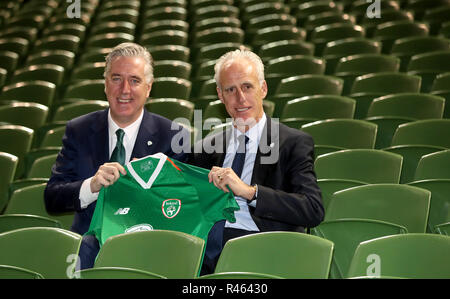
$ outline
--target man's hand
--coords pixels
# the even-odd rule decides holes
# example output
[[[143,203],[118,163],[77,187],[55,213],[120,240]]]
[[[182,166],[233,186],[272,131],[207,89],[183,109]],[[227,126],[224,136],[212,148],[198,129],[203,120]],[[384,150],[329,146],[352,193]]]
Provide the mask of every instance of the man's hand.
[[[213,184],[218,188],[225,192],[229,192],[228,186],[231,190],[235,196],[239,196],[249,200],[252,199],[255,193],[255,188],[246,184],[246,183],[241,180],[231,168],[223,168],[214,166],[208,174],[209,182],[215,183]]]
[[[102,186],[106,187],[113,184],[120,176],[120,174],[125,175],[126,173],[125,168],[117,162],[109,162],[100,166],[98,170],[92,179],[90,184],[91,192],[94,193],[99,192]]]

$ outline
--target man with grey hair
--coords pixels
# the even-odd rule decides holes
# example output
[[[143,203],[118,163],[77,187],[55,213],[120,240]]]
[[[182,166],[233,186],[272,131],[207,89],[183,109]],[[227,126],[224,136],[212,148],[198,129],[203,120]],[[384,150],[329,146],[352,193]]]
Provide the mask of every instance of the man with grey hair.
[[[105,92],[110,108],[90,113],[74,119],[67,123],[62,148],[52,169],[52,173],[45,190],[45,203],[47,211],[52,213],[75,212],[74,219],[71,230],[82,235],[88,230],[95,207],[100,188],[112,185],[122,175],[126,174],[124,164],[134,158],[140,158],[160,152],[170,157],[184,161],[186,156],[184,153],[174,153],[171,145],[172,137],[184,135],[180,140],[189,140],[189,133],[180,126],[173,125],[172,121],[144,109],[144,105],[150,94],[153,81],[153,71],[151,54],[143,47],[133,43],[124,43],[115,47],[106,59],[105,74]],[[86,246],[82,245],[80,253],[82,269],[92,264],[95,255],[83,256]],[[179,127],[175,131],[172,127]]]
[[[203,274],[213,272],[215,264],[223,246],[229,239],[254,233],[270,231],[291,231],[304,232],[305,228],[317,226],[323,219],[324,213],[321,195],[314,170],[314,143],[311,136],[301,131],[286,126],[266,116],[263,107],[263,100],[267,94],[267,85],[264,79],[264,66],[260,58],[250,50],[236,50],[224,54],[215,64],[215,76],[218,96],[232,119],[232,124],[229,129],[209,136],[202,140],[201,153],[195,152],[189,157],[189,163],[211,170],[209,174],[209,181],[225,192],[232,191],[240,207],[239,211],[235,212],[236,223],[217,223],[210,232],[204,260]]]

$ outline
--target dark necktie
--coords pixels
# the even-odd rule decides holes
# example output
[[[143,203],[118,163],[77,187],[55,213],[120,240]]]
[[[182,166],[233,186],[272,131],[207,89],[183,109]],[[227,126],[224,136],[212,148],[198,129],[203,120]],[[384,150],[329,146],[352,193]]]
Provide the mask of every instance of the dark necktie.
[[[238,137],[238,139],[239,143],[238,148],[236,153],[231,167],[236,174],[237,174],[240,178],[242,173],[244,165],[246,152],[246,144],[248,143],[249,139],[246,135],[242,135]]]
[[[123,138],[125,133],[122,129],[118,129],[116,132],[117,140],[116,146],[114,149],[110,159],[110,162],[117,162],[124,166],[125,162],[125,149],[123,145]]]

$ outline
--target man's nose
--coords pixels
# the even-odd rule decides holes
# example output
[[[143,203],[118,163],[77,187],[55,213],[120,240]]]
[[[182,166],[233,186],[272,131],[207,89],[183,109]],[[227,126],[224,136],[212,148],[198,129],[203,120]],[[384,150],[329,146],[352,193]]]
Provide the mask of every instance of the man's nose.
[[[126,93],[124,94],[130,93],[130,85],[128,81],[129,80],[124,80],[122,86],[122,93]]]
[[[237,95],[238,101],[243,102],[246,100],[244,92],[243,93],[242,89],[238,88],[237,91]]]

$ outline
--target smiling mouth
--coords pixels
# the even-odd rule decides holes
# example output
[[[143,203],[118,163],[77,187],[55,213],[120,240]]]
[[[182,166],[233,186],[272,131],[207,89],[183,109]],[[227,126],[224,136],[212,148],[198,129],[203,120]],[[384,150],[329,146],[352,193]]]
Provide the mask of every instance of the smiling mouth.
[[[131,99],[118,99],[118,102],[121,103],[127,103],[131,102]]]
[[[251,108],[247,107],[245,108],[237,108],[236,111],[239,112],[244,112],[250,109]]]

